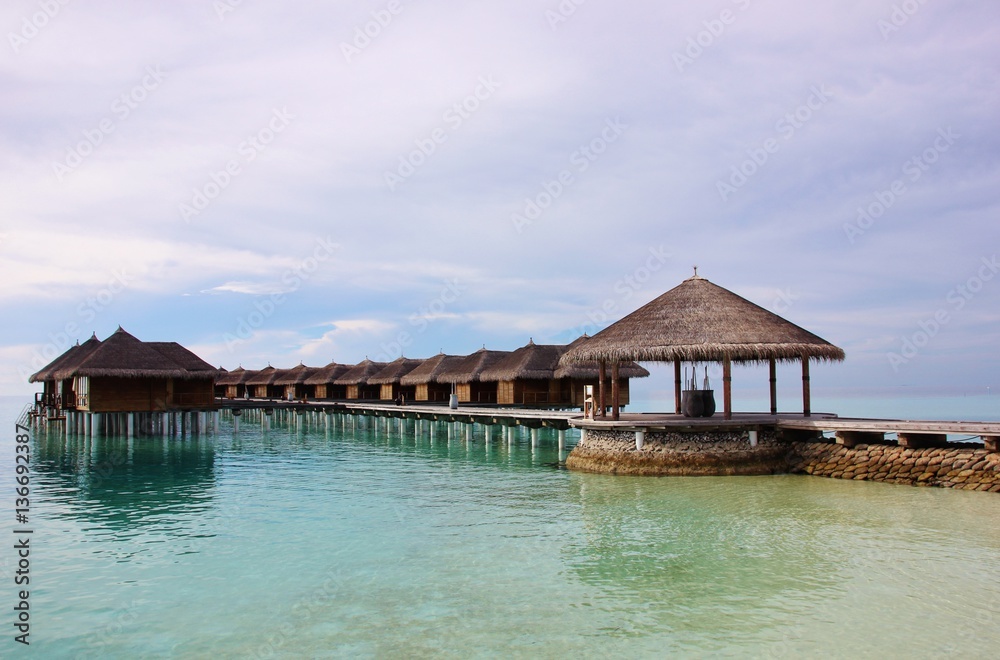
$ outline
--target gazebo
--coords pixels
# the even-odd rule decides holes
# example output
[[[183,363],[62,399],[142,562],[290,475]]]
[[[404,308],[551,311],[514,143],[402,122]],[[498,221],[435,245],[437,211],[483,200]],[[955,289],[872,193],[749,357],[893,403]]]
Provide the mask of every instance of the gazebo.
[[[681,362],[722,362],[723,371],[724,419],[732,419],[731,388],[731,363],[768,363],[770,371],[770,414],[777,414],[776,389],[776,362],[802,361],[803,415],[811,415],[809,361],[844,361],[844,351],[810,332],[698,275],[696,267],[694,276],[596,334],[587,341],[569,350],[562,358],[563,365],[595,359],[600,366],[598,411],[604,415],[606,397],[604,384],[607,364],[611,367],[612,391],[612,419],[619,419],[618,369],[620,364],[627,361],[648,362],[674,362],[675,412],[681,414]]]

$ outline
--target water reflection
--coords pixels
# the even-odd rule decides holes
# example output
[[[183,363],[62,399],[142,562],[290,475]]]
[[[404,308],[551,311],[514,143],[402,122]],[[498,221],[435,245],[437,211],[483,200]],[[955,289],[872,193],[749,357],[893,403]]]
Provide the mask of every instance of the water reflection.
[[[126,531],[149,527],[169,526],[171,517],[191,518],[210,508],[216,483],[214,442],[208,438],[128,438],[123,436],[65,437],[58,433],[38,437],[34,467],[40,490],[53,505],[53,515],[73,518],[85,526],[100,525],[113,530]]]

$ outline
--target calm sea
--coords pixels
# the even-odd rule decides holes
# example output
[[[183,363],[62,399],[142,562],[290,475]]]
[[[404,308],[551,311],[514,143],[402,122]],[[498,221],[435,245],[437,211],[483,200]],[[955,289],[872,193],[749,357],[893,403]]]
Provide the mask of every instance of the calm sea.
[[[480,427],[470,443],[463,434],[359,431],[274,427],[268,432],[244,420],[237,434],[228,421],[219,436],[185,440],[37,437],[31,445],[30,653],[45,658],[242,657],[609,657],[721,656],[758,657],[995,657],[1000,644],[1000,495],[794,476],[726,478],[637,478],[576,474],[558,467],[566,454],[551,435],[488,445]],[[0,547],[5,658],[21,648],[14,640],[14,419],[24,400],[0,400],[2,510],[8,541]],[[959,404],[936,399],[927,416],[955,418]]]

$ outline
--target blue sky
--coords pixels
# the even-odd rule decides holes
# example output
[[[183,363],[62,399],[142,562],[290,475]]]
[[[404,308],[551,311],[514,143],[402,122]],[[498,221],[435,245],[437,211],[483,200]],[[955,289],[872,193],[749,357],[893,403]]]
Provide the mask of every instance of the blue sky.
[[[980,392],[997,383],[1000,312],[998,265],[1000,181],[1000,7],[994,2],[720,0],[708,3],[580,1],[277,3],[237,0],[130,3],[13,0],[1,8],[0,81],[6,102],[0,108],[0,267],[3,271],[0,394],[30,393],[25,376],[77,339],[108,336],[119,325],[146,341],[179,340],[209,361],[230,368],[342,362],[514,348],[528,342],[570,342],[582,329],[592,333],[683,281],[693,270],[845,348],[847,362],[813,369],[814,391],[896,389]],[[758,388],[767,373],[747,372]],[[782,377],[796,388],[794,367]]]

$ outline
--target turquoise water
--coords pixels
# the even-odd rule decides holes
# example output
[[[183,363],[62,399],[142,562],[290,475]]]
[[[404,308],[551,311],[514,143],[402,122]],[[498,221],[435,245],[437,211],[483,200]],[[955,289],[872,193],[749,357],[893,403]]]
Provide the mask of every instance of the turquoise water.
[[[471,444],[461,435],[384,432],[275,428],[266,433],[245,420],[236,434],[228,422],[218,437],[179,440],[35,438],[32,481],[31,650],[37,657],[514,657],[689,656],[818,657],[993,657],[1000,642],[1000,496],[791,476],[740,478],[635,478],[577,474],[563,470],[555,435],[543,435],[535,449],[526,435],[510,447],[495,439],[488,447],[479,427]],[[13,418],[22,401],[4,401],[1,486],[12,493]],[[6,612],[14,605],[10,542],[0,552]],[[13,519],[13,497],[4,498],[7,519]],[[18,647],[9,631],[3,656]]]

